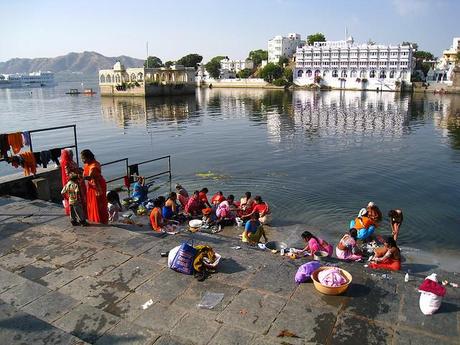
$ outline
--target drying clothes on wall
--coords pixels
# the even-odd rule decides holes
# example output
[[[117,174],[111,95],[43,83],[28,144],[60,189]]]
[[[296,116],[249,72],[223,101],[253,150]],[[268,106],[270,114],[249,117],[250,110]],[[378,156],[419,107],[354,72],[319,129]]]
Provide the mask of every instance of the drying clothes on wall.
[[[36,163],[34,155],[32,152],[23,152],[25,153],[21,153],[19,156],[23,158],[24,162],[24,166],[23,164],[24,170],[24,175],[27,176],[34,174],[35,176],[36,170]]]
[[[33,152],[34,156],[37,166],[40,165],[42,165],[41,156],[41,152]]]
[[[22,131],[22,136],[24,145],[29,146],[31,145],[31,140],[30,133],[28,131],[24,131],[23,133]]]
[[[6,157],[10,147],[8,140],[8,135],[6,134],[0,134],[0,157]]]
[[[51,159],[55,162],[57,166],[60,166],[60,161],[59,161],[61,154],[61,148],[55,148],[50,150],[51,155]]]
[[[40,153],[40,157],[41,163],[43,167],[43,168],[47,168],[47,166],[51,159],[51,152],[49,151],[41,151]]]
[[[12,133],[8,134],[8,140],[9,144],[11,147],[14,154],[18,154],[21,150],[21,149],[24,145],[23,144],[23,140],[22,133],[18,132],[16,133]]]

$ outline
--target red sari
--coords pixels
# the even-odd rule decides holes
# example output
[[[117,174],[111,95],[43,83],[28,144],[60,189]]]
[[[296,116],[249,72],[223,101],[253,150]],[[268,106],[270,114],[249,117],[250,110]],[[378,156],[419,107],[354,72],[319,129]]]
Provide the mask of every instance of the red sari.
[[[108,219],[107,196],[106,198],[107,189],[106,182],[101,173],[101,168],[100,163],[94,160],[85,164],[83,175],[85,177],[90,177],[86,186],[87,216],[89,221],[96,223],[108,224]]]
[[[72,151],[69,149],[62,149],[61,152],[60,162],[62,183],[63,187],[66,185],[69,180],[70,174],[73,173],[80,175],[79,167],[73,159],[72,156]],[[85,184],[83,179],[79,179],[80,190],[83,209],[84,211],[86,207],[86,189]],[[68,197],[69,196],[65,195],[63,201],[64,206],[66,215],[70,215],[70,206],[68,201]]]

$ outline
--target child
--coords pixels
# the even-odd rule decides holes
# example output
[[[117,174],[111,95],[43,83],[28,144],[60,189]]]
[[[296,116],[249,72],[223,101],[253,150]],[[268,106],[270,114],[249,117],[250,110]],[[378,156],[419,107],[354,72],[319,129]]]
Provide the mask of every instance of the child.
[[[119,219],[119,212],[122,211],[122,207],[120,201],[119,194],[115,191],[109,191],[107,194],[108,205],[109,221],[110,222],[117,222]]]
[[[77,174],[73,173],[69,175],[69,180],[60,193],[63,195],[67,194],[69,202],[70,208],[70,214],[71,224],[74,226],[80,225],[84,226],[88,225],[85,214],[82,207],[81,193],[79,185],[79,178]]]

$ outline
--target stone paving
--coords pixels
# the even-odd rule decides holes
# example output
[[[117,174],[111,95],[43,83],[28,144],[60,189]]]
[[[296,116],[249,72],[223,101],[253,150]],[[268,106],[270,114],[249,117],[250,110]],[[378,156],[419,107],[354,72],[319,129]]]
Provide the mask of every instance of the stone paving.
[[[159,254],[190,238],[191,234],[157,237],[148,228],[134,226],[126,228],[106,226],[72,227],[60,208],[50,203],[2,197],[0,201],[0,338],[2,344],[125,344],[216,344],[438,344],[460,344],[460,291],[450,286],[439,313],[426,317],[419,311],[417,287],[425,274],[420,274],[405,284],[403,274],[371,271],[358,264],[349,264],[331,260],[330,263],[346,268],[353,276],[353,282],[344,296],[325,296],[317,292],[311,283],[296,285],[293,280],[296,270],[305,260],[293,260],[245,246],[238,250],[231,248],[239,244],[234,228],[217,235],[197,233],[193,235],[194,242],[211,244],[223,257],[218,271],[202,283],[189,276],[183,275],[166,268],[166,259]],[[225,294],[223,299],[213,310],[199,309],[197,305],[206,291]],[[437,271],[439,278],[460,282],[460,274]],[[284,330],[290,330],[296,337],[277,337]],[[140,307],[150,299],[154,303],[146,309]]]

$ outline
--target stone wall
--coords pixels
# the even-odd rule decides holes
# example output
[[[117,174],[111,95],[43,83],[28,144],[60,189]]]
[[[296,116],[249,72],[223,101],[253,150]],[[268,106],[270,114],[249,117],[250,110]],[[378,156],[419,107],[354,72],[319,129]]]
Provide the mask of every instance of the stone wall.
[[[60,192],[62,189],[61,173],[60,168],[39,168],[35,176],[25,176],[22,174],[16,174],[5,176],[0,178],[0,195],[8,195],[20,197],[28,199],[39,199],[61,203],[62,199]]]

